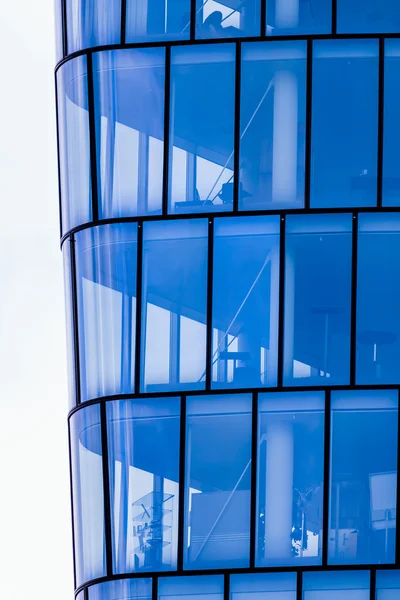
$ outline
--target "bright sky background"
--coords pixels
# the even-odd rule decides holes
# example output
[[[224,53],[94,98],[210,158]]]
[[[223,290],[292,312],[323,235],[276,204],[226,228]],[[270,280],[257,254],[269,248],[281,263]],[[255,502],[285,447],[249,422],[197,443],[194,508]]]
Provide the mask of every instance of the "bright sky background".
[[[67,412],[63,283],[61,254],[59,246],[58,199],[53,71],[55,61],[54,40],[53,0],[0,0],[0,191],[1,211],[0,250],[1,289],[0,302],[0,415],[0,600],[73,600],[72,562],[66,416]]]

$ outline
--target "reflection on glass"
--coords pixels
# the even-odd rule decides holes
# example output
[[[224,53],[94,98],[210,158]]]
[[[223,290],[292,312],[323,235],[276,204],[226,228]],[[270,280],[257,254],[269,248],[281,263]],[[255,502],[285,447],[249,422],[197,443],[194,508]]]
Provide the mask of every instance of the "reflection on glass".
[[[71,268],[71,242],[68,238],[64,243],[62,248],[63,252],[64,274],[65,311],[66,319],[66,338],[68,386],[68,392],[69,406],[72,410],[76,403],[76,390],[75,386],[76,382],[75,375],[75,364],[74,360],[75,354],[72,303],[72,284],[71,277],[72,273]]]
[[[164,100],[165,58],[165,50],[161,48],[150,48],[146,49],[124,50],[95,53],[93,58],[94,72],[96,119],[96,136],[98,147],[97,167],[100,192],[99,218],[108,218],[161,213],[163,177]]]
[[[393,213],[383,214],[359,214],[357,304],[357,382],[362,384],[399,383],[400,379],[399,369],[400,359],[400,324],[398,318],[400,299],[400,263],[394,258],[400,255],[400,215]]]
[[[321,385],[346,384],[349,380],[350,358],[350,311],[351,291],[352,219],[351,215],[335,215],[304,215],[288,216],[286,224],[285,305],[284,356],[284,385]]]
[[[116,44],[120,42],[121,23],[121,0],[66,0],[67,23],[68,39],[68,53],[91,47],[112,44]]]
[[[54,8],[55,32],[55,40],[56,60],[57,62],[63,59],[63,32],[62,13],[61,0],[54,0],[53,4]]]
[[[160,578],[158,582],[158,600],[224,600],[224,579],[222,575],[212,576],[206,576],[185,577],[178,577]]]
[[[382,202],[384,206],[400,206],[400,166],[399,157],[400,121],[400,113],[398,109],[400,96],[400,40],[392,40],[385,40],[384,86],[384,132],[383,141],[384,145],[383,156],[383,179]]]
[[[206,357],[207,268],[207,248],[208,222],[202,219],[151,222],[145,223],[143,231],[143,267],[141,388],[143,392],[203,389],[205,385]]]
[[[112,600],[116,599],[121,600],[152,600],[152,583],[151,579],[146,579],[124,579],[104,582],[96,585],[90,586],[88,590],[89,600]]]
[[[232,210],[233,196],[234,136],[235,47],[232,43],[219,45],[209,44],[204,46],[176,47],[171,49],[171,91],[170,154],[169,210],[176,213],[222,211]]]
[[[213,338],[212,371],[213,388],[275,386],[277,382],[278,340],[279,290],[279,216],[215,219],[213,286]]]
[[[336,600],[339,598],[342,600],[369,600],[370,594],[370,574],[366,571],[336,571],[334,572],[305,572],[303,575],[303,600]]]
[[[377,186],[377,140],[378,106],[378,40],[318,40],[314,44],[313,71],[311,173],[311,207],[330,207],[375,206]]]
[[[223,0],[221,3],[216,0],[196,0],[196,38],[220,38],[250,36],[256,36],[260,35],[260,0],[248,0],[236,2]]]
[[[296,600],[296,573],[258,573],[256,574],[248,574],[232,575],[230,578],[230,600]]]
[[[92,405],[82,409],[72,415],[70,421],[72,483],[76,582],[77,587],[88,580],[106,575],[105,556],[104,519],[103,475],[102,466],[102,447],[99,405]]]
[[[81,383],[81,394],[83,402],[91,398],[122,393],[132,393],[134,389],[135,357],[136,301],[137,225],[132,223],[101,226],[80,231],[76,235],[76,254],[79,338]]]
[[[242,53],[240,140],[240,171],[239,208],[243,210],[289,208],[302,208],[304,201],[306,94],[306,62],[307,50],[305,41],[267,43],[244,43]]]
[[[126,15],[126,42],[142,42],[155,41],[178,40],[190,39],[190,4],[191,0],[158,0],[127,0]]]
[[[58,124],[61,197],[61,207],[62,229],[63,234],[73,227],[91,220],[91,190],[90,167],[89,129],[86,56],[80,56],[63,64],[57,73]]]
[[[267,5],[266,10],[266,23],[267,35],[299,35],[310,34],[331,33],[331,0],[265,0]]]
[[[176,569],[177,543],[178,529],[180,400],[173,397],[141,400],[115,401],[107,404],[107,424],[109,451],[110,493],[112,511],[112,526],[114,573],[142,571],[158,571]]]
[[[389,570],[385,571],[376,571],[376,600],[397,600],[400,596],[400,570]]]
[[[332,392],[331,459],[330,494],[330,508],[329,521],[330,525],[328,553],[330,564],[358,564],[393,563],[395,558],[397,467],[397,435],[398,409],[397,390],[382,391]]]
[[[185,504],[185,531],[184,566],[188,569],[249,567],[250,505],[251,465],[251,414],[252,402],[251,395],[228,395],[221,396],[187,397],[186,450]]]
[[[400,31],[400,3],[396,0],[337,0],[337,29],[338,33],[396,33]]]
[[[320,392],[280,393],[260,394],[259,399],[258,470],[257,493],[258,505],[256,566],[308,565],[321,563],[322,541],[324,443],[324,394]]]

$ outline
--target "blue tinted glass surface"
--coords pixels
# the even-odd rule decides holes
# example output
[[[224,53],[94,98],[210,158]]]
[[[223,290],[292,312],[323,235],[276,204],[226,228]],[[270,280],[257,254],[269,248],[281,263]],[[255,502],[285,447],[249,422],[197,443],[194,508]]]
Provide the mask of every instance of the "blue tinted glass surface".
[[[224,580],[223,576],[195,576],[193,577],[182,577],[160,578],[158,582],[158,600],[189,600],[193,597],[193,600],[224,600]]]
[[[60,169],[61,203],[62,233],[66,232],[73,227],[91,220],[91,191],[90,168],[89,129],[86,56],[80,56],[63,64],[57,72],[58,130],[59,134],[59,155]]]
[[[98,176],[100,192],[99,218],[108,218],[161,213],[163,177],[163,166],[165,50],[161,48],[125,50],[95,53],[93,58],[94,70],[96,113],[96,137],[99,148],[97,162]]]
[[[386,571],[377,571],[376,576],[376,600],[397,600],[400,596],[400,570],[394,570],[390,571],[388,570]]]
[[[75,363],[74,361],[75,355],[73,321],[72,302],[73,302],[72,296],[71,265],[71,243],[69,238],[64,243],[62,249],[63,253],[64,271],[65,314],[66,316],[66,344],[67,356],[68,392],[69,408],[73,408],[76,403],[76,390],[75,386],[76,382],[75,375]]]
[[[233,194],[235,57],[235,48],[233,44],[214,45],[209,44],[204,46],[176,47],[171,49],[171,105],[170,138],[169,211],[177,213],[232,210]]]
[[[66,0],[68,43],[68,54],[89,47],[110,44],[116,44],[120,42],[121,22],[121,0]]]
[[[350,338],[351,266],[352,246],[352,215],[335,215],[311,215],[287,216],[286,228],[285,303],[284,360],[284,385],[318,385],[345,384],[349,382]]]
[[[142,315],[141,386],[142,391],[168,391],[198,389],[203,389],[205,384],[206,355],[207,257],[207,219],[149,222],[144,224],[143,233],[143,282]]]
[[[56,58],[56,62],[62,60],[63,56],[63,42],[62,19],[62,15],[61,0],[54,0],[53,4],[54,8],[55,30],[55,44]]]
[[[185,502],[185,529],[184,568],[190,569],[249,567],[250,505],[251,469],[251,412],[252,402],[251,395],[227,395],[221,396],[187,397]]]
[[[180,400],[175,398],[152,399],[125,401],[115,401],[107,404],[107,427],[108,435],[113,551],[114,564],[113,571],[119,573],[141,571],[162,571],[176,568],[178,525],[179,471],[179,446]]]
[[[366,571],[336,571],[334,572],[305,572],[303,575],[303,600],[336,600],[339,598],[342,600],[369,600],[370,594],[370,574]]]
[[[400,96],[400,40],[385,40],[385,62],[384,67],[385,71],[384,80],[384,134],[383,141],[384,145],[383,156],[383,179],[382,202],[384,206],[400,206],[400,171],[399,150],[398,150],[400,135],[400,113],[398,109]]]
[[[76,582],[77,587],[88,580],[106,575],[105,556],[104,521],[104,508],[101,429],[100,422],[100,410],[98,405],[93,405],[82,409],[72,415],[70,421],[72,484],[74,528]]]
[[[215,219],[214,228],[213,315],[212,388],[275,386],[277,382],[279,294],[279,233],[280,221],[278,216]]]
[[[314,42],[313,71],[311,170],[311,207],[319,207],[376,206],[377,179],[378,59],[378,40],[322,40]]]
[[[297,35],[323,33],[331,33],[331,0],[266,0],[266,19],[267,35]]]
[[[138,2],[138,0],[127,0],[126,19],[126,42],[177,40],[190,39],[190,4],[191,0],[170,0],[167,2],[164,0],[147,0]]]
[[[338,33],[381,33],[392,32],[396,33],[400,31],[400,3],[396,0],[337,0],[337,29]]]
[[[75,600],[84,600],[84,592],[83,590],[75,596]]]
[[[245,210],[263,209],[296,208],[302,207],[304,202],[304,192],[306,97],[306,42],[302,41],[244,44],[242,50],[240,141],[240,171],[239,208]]]
[[[288,600],[296,600],[296,573],[259,573],[257,574],[248,574],[232,575],[230,578],[230,600]]]
[[[400,215],[393,213],[383,213],[379,214],[359,214],[358,254],[357,303],[357,368],[356,375],[357,383],[366,384],[399,383],[400,379],[399,365],[400,361],[400,323],[398,317],[398,309],[400,302],[400,265],[396,257],[400,255]]]
[[[328,555],[330,564],[358,564],[393,563],[395,556],[396,510],[398,392],[394,390],[382,391],[332,392],[331,441],[330,507],[329,519],[330,529]]]
[[[130,223],[109,225],[83,230],[76,234],[76,259],[81,387],[82,400],[120,393],[132,393],[134,388],[136,313],[137,224]]]
[[[245,2],[219,2],[216,0],[196,0],[196,38],[220,38],[250,36],[256,36],[260,35],[260,0],[249,0]]]
[[[324,447],[324,394],[320,392],[302,392],[298,393],[279,393],[259,394],[259,425],[257,497],[258,505],[256,566],[308,565],[321,563],[322,541]]]
[[[147,578],[145,579],[124,579],[106,582],[89,587],[88,593],[89,595],[89,600],[152,600],[152,583],[151,579]]]

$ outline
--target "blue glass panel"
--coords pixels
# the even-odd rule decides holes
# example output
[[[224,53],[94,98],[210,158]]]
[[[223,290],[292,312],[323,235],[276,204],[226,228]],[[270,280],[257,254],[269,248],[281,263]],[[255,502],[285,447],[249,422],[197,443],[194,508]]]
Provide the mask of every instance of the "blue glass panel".
[[[329,564],[358,564],[393,563],[395,558],[397,466],[398,402],[398,392],[394,390],[382,391],[332,392],[331,456],[329,534]]]
[[[102,447],[99,405],[92,405],[75,412],[70,419],[71,454],[74,530],[76,583],[77,587],[88,580],[106,575],[105,554],[104,519],[103,475],[102,464]]]
[[[321,564],[322,540],[324,455],[324,394],[320,392],[302,392],[298,393],[277,393],[259,394],[259,425],[257,499],[258,503],[256,566],[273,566]]]
[[[137,239],[137,224],[129,223],[102,226],[81,231],[76,234],[76,254],[79,338],[81,382],[81,395],[83,401],[96,397],[121,393],[132,393],[134,389],[135,356]]]
[[[339,598],[342,600],[369,600],[370,590],[370,574],[366,571],[336,571],[334,572],[305,572],[303,575],[303,600],[336,600]]]
[[[214,389],[268,386],[275,386],[277,382],[279,296],[279,238],[280,220],[278,216],[265,217],[224,218],[215,220],[213,287],[213,328],[212,385]]]
[[[228,394],[221,396],[187,397],[186,450],[185,504],[185,529],[184,568],[191,569],[249,567],[250,503],[251,471],[251,418],[252,400],[251,395],[233,395]]]
[[[68,50],[68,54],[86,48],[110,44],[116,44],[120,42],[121,22],[121,0],[66,0],[67,14]]]
[[[224,600],[224,577],[219,575],[217,576],[206,576],[180,577],[160,578],[158,582],[158,600],[189,600],[193,598],[193,600]]]
[[[206,355],[207,259],[207,219],[149,222],[144,224],[143,233],[143,272],[141,390],[146,391],[167,391],[203,389],[205,385]]]
[[[384,89],[384,136],[383,141],[384,145],[383,158],[383,184],[382,199],[383,205],[390,206],[400,206],[400,166],[399,155],[400,121],[399,103],[400,95],[400,40],[385,40]]]
[[[108,218],[161,213],[163,180],[163,167],[165,50],[161,48],[123,50],[95,53],[93,58],[96,101],[96,133],[98,145],[97,166],[100,192],[99,211],[99,218]]]
[[[376,576],[376,600],[397,600],[400,596],[400,570],[388,570],[386,571],[377,571]]]
[[[400,31],[400,5],[398,0],[337,0],[337,29],[338,33],[396,33]]]
[[[311,186],[311,207],[331,207],[376,206],[377,176],[378,62],[378,40],[322,40],[314,42],[312,109]]]
[[[91,192],[90,167],[89,129],[86,56],[80,56],[63,64],[57,73],[58,124],[61,195],[61,212],[63,233],[76,226],[91,220]]]
[[[76,403],[76,391],[75,386],[76,382],[75,375],[75,367],[74,356],[75,352],[74,341],[72,302],[73,302],[72,295],[71,266],[71,243],[69,238],[63,243],[64,280],[65,302],[66,326],[66,339],[67,361],[68,396],[70,409],[74,407]]]
[[[56,62],[62,60],[63,56],[63,46],[62,15],[61,0],[54,0],[53,4],[54,8],[55,28],[55,42]]]
[[[109,451],[110,491],[112,511],[112,526],[114,573],[142,571],[158,571],[176,569],[177,551],[179,495],[179,451],[180,429],[180,401],[176,398],[158,398],[142,400],[116,401],[107,404],[107,424]]]
[[[357,301],[357,383],[365,384],[400,383],[400,325],[398,317],[398,309],[400,302],[400,263],[394,258],[400,255],[400,215],[393,213],[383,213],[379,214],[359,214]]]
[[[124,579],[112,581],[109,581],[89,587],[89,600],[152,600],[152,580],[148,578],[144,579]]]
[[[248,574],[232,575],[230,578],[230,600],[296,600],[296,573],[259,573],[257,574]]]
[[[349,383],[350,339],[351,267],[352,245],[352,215],[335,215],[308,215],[288,216],[286,229],[285,301],[284,364],[284,385],[321,385],[344,384]]]
[[[299,35],[310,34],[331,33],[331,0],[265,0],[267,5],[266,15],[267,29],[267,35]]]
[[[203,46],[177,47],[171,49],[171,98],[169,200],[170,212],[183,213],[203,212],[232,210],[233,194],[234,142],[235,45],[231,44],[214,45],[208,44]]]
[[[158,0],[127,0],[126,29],[126,42],[140,42],[190,39],[190,4],[191,0]]]
[[[232,0],[219,2],[216,0],[196,0],[196,37],[205,39],[208,38],[220,38],[250,36],[260,36],[260,0],[248,0],[243,2]]]

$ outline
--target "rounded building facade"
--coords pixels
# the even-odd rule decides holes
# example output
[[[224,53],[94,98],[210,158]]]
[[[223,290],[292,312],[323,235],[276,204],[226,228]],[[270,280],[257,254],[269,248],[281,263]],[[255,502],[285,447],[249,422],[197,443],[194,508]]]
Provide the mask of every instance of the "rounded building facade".
[[[400,109],[400,3],[389,0],[56,0],[57,58],[56,77],[61,233],[65,275],[70,397],[69,423],[75,590],[77,600],[331,600],[393,600],[400,597],[400,526],[397,522],[400,361]]]

